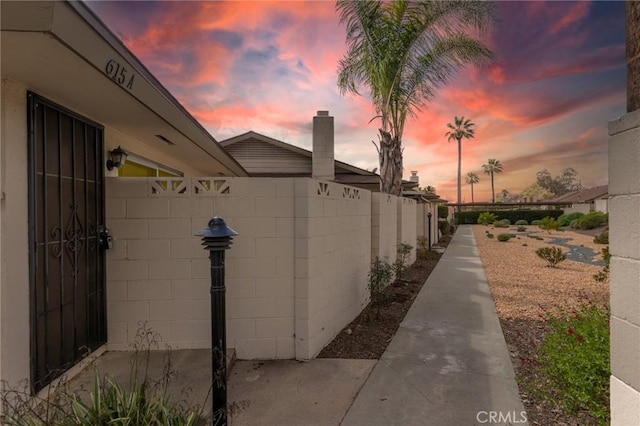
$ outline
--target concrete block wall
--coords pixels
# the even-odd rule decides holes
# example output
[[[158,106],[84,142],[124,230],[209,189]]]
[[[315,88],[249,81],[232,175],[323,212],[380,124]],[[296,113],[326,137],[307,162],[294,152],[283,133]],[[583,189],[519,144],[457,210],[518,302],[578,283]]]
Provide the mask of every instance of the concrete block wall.
[[[611,377],[611,424],[617,426],[640,424],[640,367],[637,360],[640,354],[640,167],[640,109],[609,123],[609,213],[611,265]]]
[[[368,302],[367,277],[370,265],[371,243],[371,193],[365,190],[312,179],[295,179],[295,319],[296,359],[312,359],[346,325],[356,317]]]
[[[206,227],[210,218],[217,215],[224,217],[228,225],[239,232],[226,256],[227,320],[228,347],[235,348],[238,358],[294,358],[293,251],[293,179],[211,178],[148,179],[144,178],[109,178],[107,182],[107,224],[113,236],[114,246],[107,254],[109,350],[128,349],[141,321],[146,321],[174,348],[210,348],[210,271],[207,251],[202,248],[200,239],[192,234]]]
[[[377,257],[391,263],[395,262],[396,258],[396,250],[398,230],[398,210],[397,206],[398,202],[398,197],[391,195],[380,193],[371,193],[371,232],[372,236],[371,249],[371,261],[374,261]]]
[[[410,244],[412,249],[408,259],[408,265],[412,264],[416,259],[417,233],[416,229],[417,203],[415,200],[401,197],[397,199],[397,207],[398,211],[397,216],[397,245],[404,243]]]
[[[311,179],[229,178],[108,178],[107,183],[106,214],[115,245],[107,254],[108,330],[110,350],[127,350],[143,320],[174,348],[210,348],[210,273],[208,252],[202,249],[200,239],[192,234],[206,227],[210,217],[223,216],[229,226],[239,232],[226,256],[227,344],[240,359],[308,359],[314,357],[369,301],[366,287],[371,251],[371,195],[369,191]]]

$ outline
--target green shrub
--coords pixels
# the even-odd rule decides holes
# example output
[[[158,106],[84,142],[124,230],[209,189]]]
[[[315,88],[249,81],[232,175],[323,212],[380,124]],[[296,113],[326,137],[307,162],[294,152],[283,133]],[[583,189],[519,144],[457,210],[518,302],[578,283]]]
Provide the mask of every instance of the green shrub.
[[[563,214],[563,210],[496,210],[492,212],[496,215],[496,219],[509,219],[513,223],[519,220],[525,220],[529,223],[534,220],[539,220],[547,216],[557,218]],[[481,223],[477,220],[481,214],[487,212],[477,211],[464,211],[455,213],[455,218],[458,224],[472,224]],[[494,221],[490,221],[486,223],[491,223]]]
[[[560,225],[560,223],[553,218],[551,217],[546,217],[544,218],[543,218],[538,226],[542,229],[548,231],[555,230],[559,229]]]
[[[564,214],[557,218],[558,222],[562,225],[559,226],[569,226],[572,221],[580,218],[580,217],[584,216],[584,213],[578,212],[573,212],[575,213]]]
[[[492,233],[487,233],[487,235],[486,233],[487,237],[491,239],[494,238],[494,234]]]
[[[402,279],[402,276],[406,270],[407,266],[407,262],[413,248],[410,244],[406,243],[402,243],[397,246],[397,255],[393,267],[396,279]]]
[[[540,220],[533,220],[532,222],[531,220],[531,225],[534,226],[539,226],[542,221]]]
[[[499,234],[497,237],[498,241],[505,242],[512,238],[510,234],[502,233],[504,234]]]
[[[499,228],[509,228],[510,225],[504,222],[500,221],[495,221],[493,224],[494,227]]]
[[[571,229],[578,229],[578,224],[579,220],[577,219],[575,219],[571,221],[569,225]]]
[[[610,364],[609,309],[591,304],[584,304],[571,313],[565,311],[555,315],[549,315],[546,320],[552,329],[546,336],[543,344],[537,348],[537,359],[544,373],[546,381],[544,388],[554,390],[545,392],[543,396],[557,404],[571,415],[586,409],[601,425],[609,425],[609,394]]]
[[[510,226],[511,225],[511,221],[508,219],[503,219],[499,220],[500,223],[504,225]]]
[[[566,256],[559,247],[544,247],[536,250],[536,254],[541,258],[547,262],[547,266],[551,267],[555,267],[559,263],[566,260]]]
[[[517,232],[526,232],[527,228],[524,226],[518,226],[517,228]]]
[[[602,270],[592,276],[598,282],[604,282],[608,279],[610,270],[610,263],[611,255],[608,246],[602,249],[602,254],[605,264]]]
[[[594,243],[601,244],[609,244],[609,231],[603,231],[603,232],[596,236],[595,235],[594,242]]]
[[[449,209],[447,206],[443,205],[438,205],[438,218],[447,219],[449,215]]]
[[[606,225],[608,222],[608,215],[600,212],[589,212],[588,214],[584,215],[578,219],[577,229],[591,229],[595,228],[599,226]]]
[[[483,212],[478,215],[477,222],[478,224],[482,224],[487,225],[495,222],[497,219],[496,215],[492,213],[488,212]]]
[[[378,306],[385,300],[385,294],[384,290],[393,282],[394,267],[383,259],[376,257],[368,274],[368,288],[370,292],[372,305],[380,307]]]
[[[529,224],[527,220],[522,219],[515,221],[515,225],[521,226],[525,226]]]
[[[448,235],[451,233],[451,226],[448,221],[447,221],[442,220],[438,222],[438,227],[440,231],[443,236]]]

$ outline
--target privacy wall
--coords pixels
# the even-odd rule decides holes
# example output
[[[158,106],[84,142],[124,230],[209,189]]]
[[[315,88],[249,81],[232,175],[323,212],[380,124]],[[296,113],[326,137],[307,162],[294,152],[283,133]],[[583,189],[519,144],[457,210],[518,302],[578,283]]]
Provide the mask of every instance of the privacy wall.
[[[226,178],[107,178],[107,224],[113,236],[114,248],[107,253],[108,318],[109,350],[128,349],[141,322],[145,321],[174,348],[210,348],[209,263],[208,254],[193,234],[206,226],[210,218],[217,215],[224,217],[228,225],[240,233],[227,253],[226,271],[228,347],[233,348],[240,359],[311,358],[345,325],[357,315],[367,302],[366,284],[371,252],[371,194],[367,191],[314,179]]]

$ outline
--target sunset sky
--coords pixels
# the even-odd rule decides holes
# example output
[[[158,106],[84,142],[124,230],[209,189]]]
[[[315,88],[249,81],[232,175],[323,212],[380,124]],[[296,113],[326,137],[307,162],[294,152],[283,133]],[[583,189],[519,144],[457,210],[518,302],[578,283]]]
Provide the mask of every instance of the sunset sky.
[[[481,181],[475,187],[475,201],[490,201],[490,178],[482,173],[481,164],[494,157],[504,164],[504,173],[495,177],[496,194],[505,189],[515,194],[534,181],[536,172],[546,167],[555,176],[563,167],[574,166],[584,187],[607,184],[607,122],[624,114],[626,97],[624,1],[573,2],[534,2],[496,2],[500,19],[485,40],[495,53],[496,61],[490,67],[464,69],[404,128],[404,178],[418,170],[421,186],[434,185],[440,195],[455,202],[458,144],[446,142],[446,126],[456,115],[471,118],[476,124],[476,138],[463,144],[462,175],[475,170]],[[367,97],[340,96],[336,84],[337,61],[346,51],[344,29],[339,24],[334,1],[303,2],[195,2],[89,2],[90,6],[204,127],[219,141],[252,130],[307,149],[311,147],[311,121],[317,110],[329,110],[336,120],[336,158],[366,169],[378,168],[376,151],[371,141],[376,140],[378,120],[368,123],[376,115]],[[463,185],[463,201],[471,202],[469,185]]]

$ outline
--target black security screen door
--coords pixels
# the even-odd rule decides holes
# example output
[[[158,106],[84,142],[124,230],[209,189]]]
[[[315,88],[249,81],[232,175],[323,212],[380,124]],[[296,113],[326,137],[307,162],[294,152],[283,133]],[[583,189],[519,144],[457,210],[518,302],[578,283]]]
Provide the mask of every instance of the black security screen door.
[[[32,385],[35,392],[41,389],[72,366],[88,352],[106,342],[105,285],[104,253],[99,244],[99,233],[104,221],[103,147],[103,128],[30,92],[28,96],[29,128],[29,204],[31,363]]]

